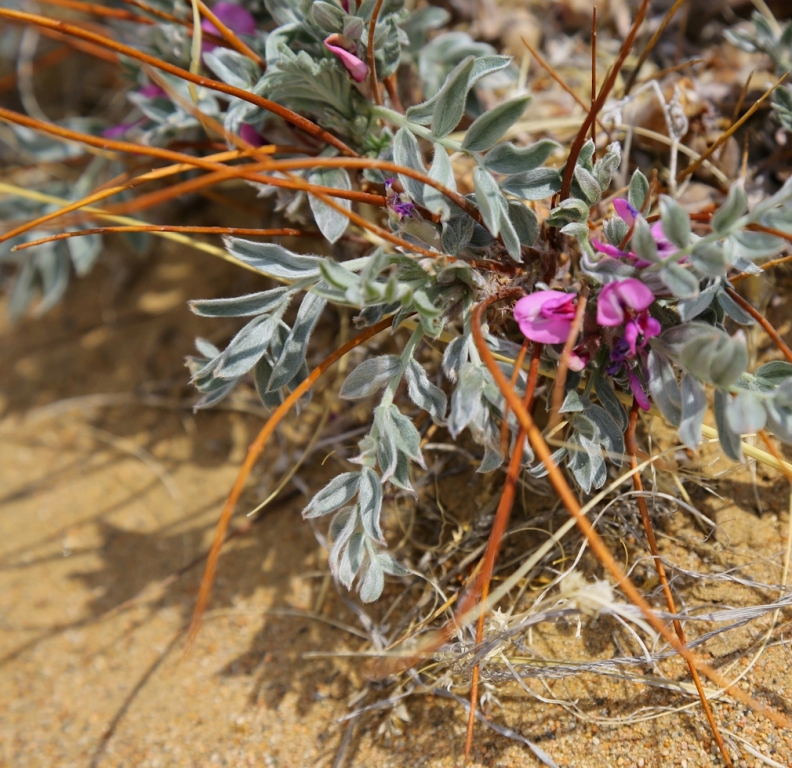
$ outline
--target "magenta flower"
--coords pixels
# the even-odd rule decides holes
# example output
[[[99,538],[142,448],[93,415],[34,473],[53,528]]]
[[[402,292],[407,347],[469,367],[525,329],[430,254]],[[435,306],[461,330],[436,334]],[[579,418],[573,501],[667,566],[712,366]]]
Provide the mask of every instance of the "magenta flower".
[[[212,8],[213,13],[224,25],[237,34],[252,35],[256,32],[256,23],[254,18],[248,10],[236,4],[222,1],[216,3]],[[221,33],[211,21],[204,19],[201,25],[202,30],[208,34],[222,37]],[[202,45],[202,52],[208,52],[213,50],[217,47],[213,42],[205,41]]]
[[[597,321],[600,326],[613,327],[623,324],[631,311],[636,312],[642,312],[648,308],[654,300],[654,296],[650,289],[640,281],[634,278],[629,278],[622,281],[616,281],[606,284],[600,292],[597,307]]]
[[[642,382],[636,373],[630,372],[628,376],[628,380],[629,386],[639,406],[643,410],[648,412],[651,408],[651,404],[645,391]]]
[[[356,49],[354,43],[345,38],[341,35],[334,33],[327,37],[324,41],[324,45],[331,53],[337,57],[352,77],[357,82],[363,82],[366,78],[368,72],[368,68],[365,62],[353,53]]]
[[[548,344],[557,344],[565,342],[570,333],[576,306],[576,295],[553,290],[547,290],[533,293],[520,299],[514,307],[514,316],[524,336],[532,341]]]
[[[625,260],[633,263],[636,268],[643,268],[649,266],[650,262],[642,260],[632,251],[628,252],[608,243],[604,243],[593,237],[591,241],[596,250],[612,258]],[[678,250],[665,236],[662,229],[662,223],[658,221],[649,229],[656,244],[659,258],[666,258]],[[636,218],[641,214],[626,199],[617,199],[612,202],[615,209],[620,218],[630,227],[634,225]]]
[[[262,146],[266,143],[264,139],[253,126],[247,123],[242,123],[239,131],[239,135],[241,139],[252,146],[257,148]]]

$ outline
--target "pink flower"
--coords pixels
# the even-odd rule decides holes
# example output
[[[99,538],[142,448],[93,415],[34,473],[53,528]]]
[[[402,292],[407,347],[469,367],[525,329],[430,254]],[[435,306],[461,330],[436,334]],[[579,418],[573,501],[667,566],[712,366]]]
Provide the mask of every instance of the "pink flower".
[[[237,34],[252,35],[256,32],[256,23],[254,18],[248,10],[236,4],[222,1],[216,3],[212,8],[213,13],[224,25]],[[204,19],[201,25],[203,31],[209,34],[222,37],[221,33],[211,21]],[[202,52],[208,52],[214,50],[217,46],[211,41],[202,42]]]
[[[514,316],[523,334],[532,341],[548,344],[556,344],[565,342],[571,330],[571,326],[575,315],[576,295],[553,290],[536,292],[520,299],[514,307]]]
[[[335,32],[324,40],[325,47],[338,58],[343,65],[356,82],[363,82],[366,78],[368,71],[367,64],[354,54],[355,48],[355,44]]]
[[[616,199],[612,201],[614,206],[619,217],[623,219],[628,226],[632,226],[635,220],[635,217],[639,215],[639,211],[630,204],[628,200],[624,199]]]
[[[609,327],[617,326],[623,324],[627,318],[629,310],[636,312],[642,312],[650,306],[654,300],[654,296],[651,290],[640,281],[634,278],[629,278],[622,281],[617,281],[606,284],[599,294],[597,308],[597,321],[599,325]]]

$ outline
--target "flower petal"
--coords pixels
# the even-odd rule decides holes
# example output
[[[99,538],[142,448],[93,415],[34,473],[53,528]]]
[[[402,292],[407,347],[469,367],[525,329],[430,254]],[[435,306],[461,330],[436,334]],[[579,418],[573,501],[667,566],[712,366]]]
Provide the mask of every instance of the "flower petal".
[[[612,282],[605,285],[599,294],[597,301],[597,323],[602,326],[609,327],[619,326],[623,323],[625,318],[624,307],[618,292],[618,282]]]
[[[324,42],[325,47],[338,58],[356,82],[363,82],[366,78],[368,70],[367,64],[359,58],[342,47],[327,41],[331,38],[327,38]]]
[[[253,35],[256,30],[256,23],[254,18],[246,8],[236,4],[222,1],[217,3],[212,7],[212,11],[219,21],[232,31],[238,34]],[[208,34],[222,37],[221,33],[211,21],[204,19],[201,24],[202,30]],[[202,43],[202,52],[208,52],[213,50],[217,47],[214,43],[207,41]]]
[[[623,306],[627,307],[637,312],[645,310],[651,305],[654,300],[654,295],[650,289],[639,280],[634,278],[628,278],[615,284],[617,294]]]
[[[630,372],[628,379],[630,388],[635,398],[642,410],[647,411],[651,410],[651,404],[638,376],[634,373]]]
[[[519,300],[516,304],[514,310],[514,316],[519,325],[521,332],[529,339],[540,343],[551,344],[563,343],[569,335],[574,314],[574,295],[550,290],[536,292]]]
[[[640,212],[630,204],[628,200],[619,198],[612,201],[618,216],[629,226],[633,224],[636,217]]]

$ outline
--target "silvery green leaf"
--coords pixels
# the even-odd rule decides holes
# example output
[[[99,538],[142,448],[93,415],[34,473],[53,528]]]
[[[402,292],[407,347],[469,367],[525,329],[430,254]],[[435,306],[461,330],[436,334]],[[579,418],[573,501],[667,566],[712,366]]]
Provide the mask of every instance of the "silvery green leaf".
[[[406,372],[406,377],[408,385],[408,393],[411,400],[421,408],[429,413],[435,423],[441,425],[444,421],[447,404],[447,397],[442,390],[430,382],[425,369],[415,360],[410,359]]]
[[[785,361],[771,361],[760,366],[756,371],[754,375],[754,382],[761,390],[771,390],[780,385],[792,377],[792,364]]]
[[[511,63],[511,57],[505,56],[481,56],[476,58],[468,82],[469,88],[482,78],[506,68]],[[423,125],[431,125],[433,113],[439,96],[438,92],[432,98],[420,104],[407,108],[406,117],[413,122]]]
[[[569,468],[584,493],[590,493],[592,486],[599,489],[608,477],[604,459],[601,454],[599,445],[590,440],[583,435],[574,435],[569,441],[574,447],[577,443],[578,449],[571,449],[569,455]]]
[[[406,575],[410,572],[401,565],[389,554],[381,552],[377,554],[377,560],[385,573],[394,576],[402,576]]]
[[[776,437],[787,444],[792,443],[792,381],[789,380],[780,385],[773,399],[764,403],[767,413],[767,422],[770,429]]]
[[[631,242],[633,250],[642,260],[654,263],[658,261],[658,251],[657,244],[652,234],[651,229],[647,221],[641,216],[636,218]]]
[[[741,392],[734,398],[728,401],[725,409],[726,419],[731,430],[738,435],[755,433],[764,428],[767,419],[767,415],[761,399],[751,392]]]
[[[475,221],[466,214],[458,216],[454,216],[442,224],[442,246],[444,251],[451,255],[456,255],[469,244],[473,235],[475,227]]]
[[[400,356],[390,355],[383,355],[364,361],[359,365],[348,375],[341,388],[339,396],[348,400],[353,400],[368,397],[387,385],[399,371],[401,366]]]
[[[562,413],[574,413],[584,411],[589,404],[588,401],[582,400],[579,392],[575,389],[570,389],[566,394],[559,412]]]
[[[432,121],[432,134],[439,138],[443,138],[456,128],[464,114],[467,94],[470,87],[469,82],[475,59],[471,56],[463,60],[448,76],[443,86],[440,90],[434,107]]]
[[[729,395],[721,390],[716,389],[714,395],[714,411],[720,444],[725,454],[730,458],[737,461],[742,461],[742,453],[740,435],[740,431],[734,431],[731,426],[728,414],[730,404]],[[762,416],[766,415],[762,407]]]
[[[561,176],[558,170],[549,168],[537,168],[530,171],[507,177],[501,185],[505,191],[527,201],[536,201],[548,198],[560,190],[561,184]]]
[[[500,233],[501,215],[506,206],[505,201],[496,182],[489,172],[477,167],[473,173],[473,177],[476,202],[489,231],[495,238]]]
[[[282,403],[283,397],[283,393],[280,389],[273,392],[268,391],[269,383],[272,372],[272,366],[266,355],[258,360],[253,370],[254,381],[257,392],[263,404],[268,408],[276,408]]]
[[[289,280],[297,280],[308,277],[319,277],[320,273],[319,268],[320,259],[316,256],[295,254],[277,244],[254,242],[228,236],[225,240],[226,247],[230,254],[244,263],[263,273],[275,278]]]
[[[398,450],[425,469],[424,461],[421,453],[420,446],[421,439],[420,434],[409,418],[402,414],[396,406],[392,404],[391,408],[391,418],[396,430],[396,443]]]
[[[749,354],[743,333],[739,331],[732,337],[726,336],[727,342],[722,348],[722,353],[713,355],[709,373],[709,377],[715,386],[726,388],[730,386],[746,371],[749,361]]]
[[[382,487],[379,476],[370,467],[364,467],[360,474],[360,483],[358,493],[358,503],[360,519],[365,533],[371,538],[383,544],[385,543],[380,523],[380,518],[383,496]]]
[[[742,183],[736,181],[731,187],[726,199],[721,207],[713,216],[710,223],[714,232],[722,233],[726,234],[731,226],[747,211],[747,198]]]
[[[577,164],[582,166],[591,172],[593,169],[592,160],[596,148],[594,142],[589,138],[584,144],[578,156]]]
[[[226,48],[216,47],[213,51],[203,53],[202,60],[217,76],[223,82],[237,88],[250,91],[259,78],[261,73],[257,64],[247,56]]]
[[[433,179],[456,192],[456,184],[452,166],[446,150],[441,146],[435,143],[433,161],[428,175]],[[433,187],[426,185],[423,192],[425,206],[433,213],[440,214],[442,221],[448,221],[451,211],[448,199],[443,194]]]
[[[466,336],[460,336],[455,338],[448,344],[444,353],[442,363],[444,372],[448,379],[453,383],[457,381],[460,372],[463,366],[468,360],[468,348]]]
[[[614,142],[608,145],[605,155],[595,163],[592,174],[602,190],[608,189],[616,172],[617,172],[621,163],[621,146],[618,142]]]
[[[339,33],[343,32],[345,15],[341,7],[317,0],[311,4],[310,13],[310,17],[319,28],[324,32],[328,34],[335,33]]]
[[[631,179],[628,194],[628,202],[638,211],[642,211],[647,196],[649,192],[649,185],[648,181],[642,172],[636,169]]]
[[[193,409],[195,411],[208,408],[216,404],[225,398],[237,385],[239,379],[232,379],[213,390],[205,394],[194,404]]]
[[[529,474],[536,478],[540,478],[546,476],[549,470],[546,464],[543,462],[529,470]],[[563,447],[558,449],[551,455],[551,459],[554,466],[559,466],[561,459],[563,459],[567,452],[567,448]]]
[[[599,374],[595,374],[594,384],[594,388],[600,402],[605,409],[618,426],[622,433],[625,431],[628,425],[627,415],[624,407],[618,398],[611,382]]]
[[[269,386],[269,391],[275,390],[289,383],[295,375],[305,360],[309,338],[326,304],[325,299],[309,293],[304,298],[299,309],[293,326],[287,338],[280,356],[274,366]]]
[[[584,415],[595,424],[598,430],[600,442],[609,451],[611,460],[619,467],[622,463],[621,457],[624,453],[625,449],[623,430],[614,418],[603,407],[589,403]]]
[[[740,306],[720,287],[717,293],[717,301],[726,314],[739,324],[749,326],[754,324],[754,318]]]
[[[589,215],[589,206],[582,200],[575,198],[568,198],[562,202],[551,211],[550,215],[545,222],[548,226],[558,227],[560,228],[570,223],[577,222],[583,222],[587,220]]]
[[[692,298],[699,294],[699,281],[690,271],[679,264],[673,262],[668,264],[658,273],[660,278],[674,296],[684,299]]]
[[[702,385],[695,377],[686,373],[681,380],[681,396],[682,400],[681,417],[679,428],[679,437],[686,446],[695,450],[701,442],[702,436],[701,429],[707,406],[706,394]]]
[[[405,128],[400,128],[395,137],[393,147],[394,161],[398,164],[426,174],[417,140],[414,135]],[[423,196],[424,184],[400,173],[399,178],[404,188],[416,203],[423,205]]]
[[[716,282],[706,288],[693,298],[678,303],[677,307],[681,320],[685,322],[692,320],[706,310],[711,304],[717,293],[720,285]]]
[[[471,363],[463,364],[459,373],[459,382],[453,391],[448,423],[448,429],[454,439],[471,423],[477,423],[482,420],[483,412],[483,407],[481,395],[485,385],[484,375],[479,367]]]
[[[207,358],[211,359],[217,357],[221,354],[219,349],[213,344],[206,339],[198,336],[195,340],[195,344],[198,351]]]
[[[333,517],[328,530],[328,534],[331,540],[334,541],[340,536],[349,522],[351,516],[356,515],[356,511],[355,507],[350,506],[340,509]]]
[[[384,574],[383,569],[378,560],[369,556],[367,566],[361,580],[360,591],[361,600],[365,603],[369,603],[378,599],[381,595],[384,588]]]
[[[204,317],[238,317],[249,316],[267,313],[279,307],[288,300],[293,291],[291,287],[278,287],[267,291],[231,298],[223,299],[193,300],[188,302],[191,309],[195,314]]]
[[[493,471],[500,467],[503,464],[504,458],[500,451],[489,445],[485,445],[485,451],[482,460],[477,469],[477,473],[485,474]]]
[[[362,547],[362,536],[359,530],[359,522],[357,514],[357,509],[355,506],[334,541],[329,554],[328,563],[332,574],[349,589],[360,567]]]
[[[727,273],[729,266],[723,248],[719,243],[698,243],[694,248],[690,256],[690,260],[694,267],[703,275],[707,277],[721,277]]]
[[[581,190],[584,199],[590,206],[598,202],[601,197],[602,190],[599,184],[592,174],[587,169],[580,165],[576,165],[574,171],[574,177]]]
[[[391,483],[396,486],[415,495],[415,491],[411,483],[410,474],[409,460],[404,453],[397,451],[397,455],[396,462],[392,476],[389,478]]]
[[[652,399],[668,422],[675,426],[679,426],[681,419],[681,394],[673,368],[667,358],[655,350],[650,350],[648,358],[649,388]]]
[[[462,143],[462,149],[473,152],[481,152],[491,148],[516,121],[520,119],[531,100],[531,96],[524,95],[505,102],[486,112],[474,121],[468,129]]]
[[[273,336],[277,323],[273,318],[266,316],[260,316],[251,321],[239,331],[229,344],[223,353],[214,374],[217,378],[228,379],[237,378],[250,371],[268,348]]]
[[[309,193],[308,200],[318,228],[330,243],[335,243],[345,232],[349,223],[348,217],[333,208],[315,196]],[[351,185],[347,170],[340,168],[324,168],[313,171],[308,178],[309,182],[316,185],[351,191]],[[348,211],[351,210],[351,201],[346,199],[334,198],[334,202]]]
[[[487,154],[484,160],[486,167],[491,171],[504,174],[518,174],[533,170],[541,166],[560,145],[556,142],[548,139],[544,139],[526,147],[517,147],[511,142],[499,144],[491,149]]]
[[[519,264],[522,264],[522,256],[521,241],[513,221],[510,217],[511,207],[503,197],[501,202],[500,221],[500,235],[508,254],[512,260]]]
[[[751,260],[769,257],[774,257],[785,247],[785,240],[765,233],[740,230],[729,235],[724,242],[724,246],[730,264],[738,259]]]
[[[675,201],[666,195],[660,195],[660,204],[662,227],[663,233],[670,242],[679,248],[687,247],[690,239],[691,229],[689,214]]]
[[[346,292],[350,287],[359,285],[359,279],[357,275],[342,264],[337,263],[331,259],[322,259],[319,265],[321,273],[324,279],[328,284],[341,290]]]
[[[359,472],[347,472],[335,477],[321,490],[313,498],[301,514],[305,518],[316,518],[331,513],[347,504],[358,492],[361,476]]]
[[[381,405],[374,409],[374,427],[377,459],[382,475],[380,482],[384,483],[390,479],[396,470],[399,452],[396,443],[396,428],[392,421],[390,407]]]
[[[509,217],[521,244],[530,247],[535,244],[539,234],[540,227],[537,216],[532,209],[522,204],[515,201],[509,201],[508,206],[508,211]]]
[[[604,231],[607,241],[612,245],[619,247],[623,241],[627,236],[629,232],[629,226],[620,217],[616,216],[604,222]]]

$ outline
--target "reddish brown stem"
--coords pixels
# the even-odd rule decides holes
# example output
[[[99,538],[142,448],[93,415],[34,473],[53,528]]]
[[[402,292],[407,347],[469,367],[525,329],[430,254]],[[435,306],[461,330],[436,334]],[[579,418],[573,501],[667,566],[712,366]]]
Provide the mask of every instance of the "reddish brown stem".
[[[637,16],[613,66],[579,131],[570,150],[563,177],[560,194],[560,200],[562,201],[569,197],[575,166],[580,152],[588,137],[589,130],[591,126],[608,97],[615,83],[619,73],[628,55],[647,10],[650,0],[642,0]]]
[[[588,286],[584,285],[579,295],[575,315],[571,326],[569,335],[564,345],[553,388],[551,412],[547,430],[551,431],[561,420],[561,408],[563,404],[566,379],[569,367],[569,360],[582,327],[584,314],[587,302]]]
[[[75,25],[34,14],[4,9],[0,9],[0,18],[5,18],[35,25],[81,39],[143,62],[188,82],[239,98],[279,116],[301,130],[334,147],[344,154],[355,157],[357,153],[340,140],[308,119],[270,100],[244,90],[208,78],[193,74],[182,68],[173,65],[106,37],[82,29]]]
[[[626,450],[630,460],[630,466],[633,471],[633,486],[637,494],[637,503],[658,578],[662,587],[669,613],[676,614],[675,602],[660,555],[649,513],[646,499],[642,494],[644,490],[637,460],[638,448],[635,436],[640,407],[634,397],[625,438]],[[732,761],[727,751],[695,665],[688,661],[688,667],[700,698],[701,703],[715,740],[727,766],[732,767]],[[672,624],[681,644],[688,643],[681,622],[675,618]]]
[[[201,14],[207,18],[215,27],[220,33],[225,42],[238,52],[254,61],[262,70],[266,69],[266,65],[265,61],[220,20],[202,0],[197,0]]]
[[[209,601],[219,556],[228,526],[248,477],[271,435],[296,402],[307,392],[321,376],[346,354],[390,326],[393,319],[389,317],[364,331],[340,347],[318,365],[304,381],[294,389],[278,408],[272,414],[250,446],[245,460],[240,469],[233,487],[224,506],[214,534],[187,638],[187,649],[191,648],[200,628],[201,620]]]
[[[509,409],[508,404],[504,404],[504,408],[503,417],[500,434],[500,440],[501,452],[504,456],[507,455],[509,447],[509,427],[508,423]],[[513,388],[516,385],[523,363],[525,357],[530,344],[529,340],[526,338],[523,342],[515,362],[510,384]]]
[[[777,331],[764,316],[735,291],[730,288],[725,288],[728,295],[743,309],[754,318],[773,341],[786,358],[788,362],[792,363],[792,350],[784,341]]]
[[[475,596],[480,589],[480,601],[482,605],[486,602],[495,565],[505,531],[513,508],[523,455],[523,448],[526,438],[525,429],[519,428],[516,440],[508,468],[504,485],[485,553],[482,568],[470,596]],[[472,744],[476,710],[478,705],[478,687],[480,672],[480,664],[475,664],[472,674],[470,706],[464,754],[465,763],[469,760]],[[538,376],[538,369],[542,351],[542,345],[534,342],[529,376],[523,401],[527,410],[531,409]],[[485,613],[482,609],[477,623],[476,640],[477,647],[482,642],[485,618]],[[469,599],[461,603],[460,611],[465,610],[465,604]],[[518,363],[515,368],[519,370]]]

